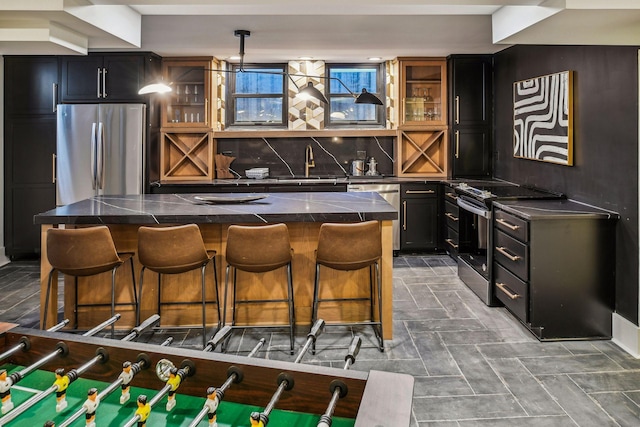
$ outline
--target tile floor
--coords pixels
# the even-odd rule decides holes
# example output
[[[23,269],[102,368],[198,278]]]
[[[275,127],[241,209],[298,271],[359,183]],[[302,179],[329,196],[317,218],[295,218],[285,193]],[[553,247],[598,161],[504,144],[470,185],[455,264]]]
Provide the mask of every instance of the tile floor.
[[[447,256],[412,256],[394,258],[394,340],[386,342],[385,354],[377,350],[371,327],[360,330],[328,328],[318,340],[316,355],[306,355],[302,363],[324,364],[342,368],[345,351],[354,333],[360,333],[363,339],[363,347],[352,369],[366,370],[373,369],[409,373],[415,377],[413,412],[411,427],[529,426],[579,426],[583,427],[622,426],[640,426],[640,362],[609,341],[573,341],[540,343],[503,308],[487,307],[457,279],[455,262]],[[0,268],[0,291],[3,296],[3,307],[0,311],[0,321],[15,322],[28,327],[36,326],[39,313],[38,264],[33,261],[19,261]],[[248,330],[243,334],[237,331],[229,343],[228,352],[246,354],[262,336],[267,336],[267,343],[258,357],[289,360],[287,333],[268,333],[263,330]],[[201,340],[195,331],[174,335],[174,346],[200,348]],[[166,335],[161,332],[144,334],[141,340],[161,343]],[[298,330],[297,351],[304,343],[306,333]]]

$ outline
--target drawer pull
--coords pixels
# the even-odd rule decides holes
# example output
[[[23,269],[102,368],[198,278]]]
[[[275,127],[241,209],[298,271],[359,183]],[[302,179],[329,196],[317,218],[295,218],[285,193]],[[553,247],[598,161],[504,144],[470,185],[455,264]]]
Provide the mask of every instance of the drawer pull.
[[[496,221],[497,222],[502,225],[514,231],[518,230],[521,227],[518,225],[510,224],[510,223],[501,218],[497,218]]]
[[[450,213],[448,212],[446,212],[445,215],[446,216],[452,220],[454,221],[458,221],[459,220],[458,217],[456,217]]]
[[[433,194],[436,192],[433,190],[407,190],[406,189],[405,194]]]
[[[516,255],[512,255],[506,251],[506,248],[502,247],[496,247],[496,250],[506,257],[512,261],[517,261],[522,258],[521,257]]]
[[[505,284],[496,282],[496,286],[510,298],[510,299],[515,300],[522,297],[518,294],[517,293],[513,293],[509,290]]]
[[[455,196],[455,193],[446,193],[446,196],[450,198],[455,201],[458,198],[456,194]]]
[[[452,239],[445,239],[446,242],[455,249],[458,249],[458,245],[454,243]]]

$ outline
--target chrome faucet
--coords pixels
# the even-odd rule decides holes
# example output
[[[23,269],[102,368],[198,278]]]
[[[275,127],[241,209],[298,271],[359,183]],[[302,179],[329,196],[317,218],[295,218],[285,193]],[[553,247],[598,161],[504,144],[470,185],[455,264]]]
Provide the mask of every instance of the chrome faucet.
[[[307,145],[305,151],[305,177],[309,177],[309,169],[315,167],[314,157],[312,147],[311,145]]]

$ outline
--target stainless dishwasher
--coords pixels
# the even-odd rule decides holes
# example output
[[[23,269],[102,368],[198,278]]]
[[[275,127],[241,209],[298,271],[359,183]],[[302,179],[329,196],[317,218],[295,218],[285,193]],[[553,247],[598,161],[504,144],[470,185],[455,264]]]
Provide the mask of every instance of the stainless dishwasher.
[[[399,218],[400,202],[400,184],[349,184],[347,187],[347,192],[376,192],[395,208],[398,213],[398,218]],[[400,227],[399,219],[397,219],[392,221],[393,247],[394,254],[400,250],[400,232],[399,225]]]

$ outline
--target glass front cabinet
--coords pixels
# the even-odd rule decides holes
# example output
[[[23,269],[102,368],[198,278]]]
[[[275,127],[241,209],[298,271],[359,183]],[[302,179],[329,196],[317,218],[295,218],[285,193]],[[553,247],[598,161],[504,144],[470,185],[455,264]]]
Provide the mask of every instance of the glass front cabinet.
[[[401,102],[400,125],[417,126],[441,126],[447,124],[447,117],[446,60],[437,58],[422,59],[418,58],[399,58],[400,76],[400,94]]]
[[[213,58],[167,58],[163,62],[163,77],[166,82],[170,82],[173,91],[163,95],[162,127],[195,128],[212,128],[212,94]]]

